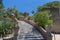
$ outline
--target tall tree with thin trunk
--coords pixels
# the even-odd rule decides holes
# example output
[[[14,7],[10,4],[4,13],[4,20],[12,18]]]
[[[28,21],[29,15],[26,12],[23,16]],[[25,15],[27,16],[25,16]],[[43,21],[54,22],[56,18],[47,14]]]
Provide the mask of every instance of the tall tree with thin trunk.
[[[3,3],[2,0],[0,0],[0,12],[2,8],[3,10],[4,5],[3,7]]]

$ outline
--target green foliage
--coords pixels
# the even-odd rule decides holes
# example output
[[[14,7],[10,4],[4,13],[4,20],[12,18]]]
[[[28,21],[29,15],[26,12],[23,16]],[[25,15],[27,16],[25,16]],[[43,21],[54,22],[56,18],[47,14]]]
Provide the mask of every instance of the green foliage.
[[[28,18],[30,19],[34,19],[34,16],[29,16]]]
[[[24,14],[20,12],[15,8],[9,8],[7,9],[7,13],[10,17],[13,12],[15,16],[17,18],[18,18],[22,15]]]
[[[49,15],[50,10],[47,10],[49,12],[43,12],[46,11],[46,10],[43,9],[47,8],[60,8],[60,2],[56,1],[52,2],[50,2],[42,6],[40,6],[38,7],[38,11],[35,15],[35,16],[34,20],[35,18],[35,22],[36,20],[39,25],[44,27],[46,25],[52,25],[53,23],[53,21],[49,19],[50,13]],[[44,10],[45,11],[41,11],[42,10]]]
[[[38,11],[42,10],[44,8],[60,8],[60,2],[56,1],[52,2],[50,2],[42,6],[40,6],[38,7]]]
[[[32,10],[32,14],[34,14],[34,10]]]
[[[4,11],[2,11],[2,15],[1,13],[2,17],[8,17],[6,10],[4,8]]]
[[[11,22],[7,22],[5,23],[2,21],[0,21],[0,37],[2,34],[2,36],[12,33],[12,25],[11,27],[12,23]]]
[[[47,9],[47,7],[50,8],[59,8],[60,6],[60,2],[56,1],[52,2],[50,2],[44,5]]]
[[[49,12],[45,11],[43,12],[37,12],[34,16],[35,21],[39,24],[38,25],[43,27],[44,29],[45,25],[49,25],[47,24],[51,25],[52,23],[50,19],[49,21]],[[50,22],[51,22],[51,23],[50,24]]]
[[[47,23],[48,25],[52,25],[53,24],[53,20],[48,20]]]
[[[2,0],[0,0],[0,12],[2,8],[3,9],[4,6],[3,5]]]

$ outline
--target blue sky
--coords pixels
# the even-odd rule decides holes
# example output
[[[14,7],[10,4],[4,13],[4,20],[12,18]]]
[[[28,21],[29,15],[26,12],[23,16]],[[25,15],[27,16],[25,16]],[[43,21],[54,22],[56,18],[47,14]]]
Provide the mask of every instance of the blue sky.
[[[32,15],[31,11],[34,10],[36,12],[37,11],[37,7],[40,6],[41,6],[49,2],[56,1],[60,1],[60,0],[3,0],[3,3],[5,8],[12,7],[16,6],[16,10],[17,9],[21,12],[29,12],[30,15]]]

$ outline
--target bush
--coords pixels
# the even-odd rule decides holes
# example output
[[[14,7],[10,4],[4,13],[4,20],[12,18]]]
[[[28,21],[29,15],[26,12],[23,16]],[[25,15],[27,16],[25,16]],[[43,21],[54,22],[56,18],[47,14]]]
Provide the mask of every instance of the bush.
[[[34,16],[35,21],[39,24],[38,25],[43,27],[44,29],[45,25],[51,25],[52,24],[52,20],[49,19],[49,12],[45,11],[43,12],[37,12]],[[50,22],[51,22],[51,23],[50,24]]]
[[[33,19],[35,17],[31,16],[28,16],[28,19]]]
[[[53,24],[53,20],[48,20],[47,23],[47,25],[52,25]]]
[[[12,27],[11,24],[12,26],[11,22],[7,22],[5,23],[2,21],[0,21],[0,37],[2,34],[2,36],[12,33]]]

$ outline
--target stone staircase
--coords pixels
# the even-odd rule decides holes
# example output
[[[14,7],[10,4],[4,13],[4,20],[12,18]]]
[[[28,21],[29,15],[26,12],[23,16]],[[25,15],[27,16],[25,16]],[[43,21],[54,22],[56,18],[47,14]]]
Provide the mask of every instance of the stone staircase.
[[[35,28],[31,25],[23,21],[20,21],[20,25],[19,23],[20,27],[19,25],[20,28],[18,33],[17,40],[45,40],[42,34]]]

